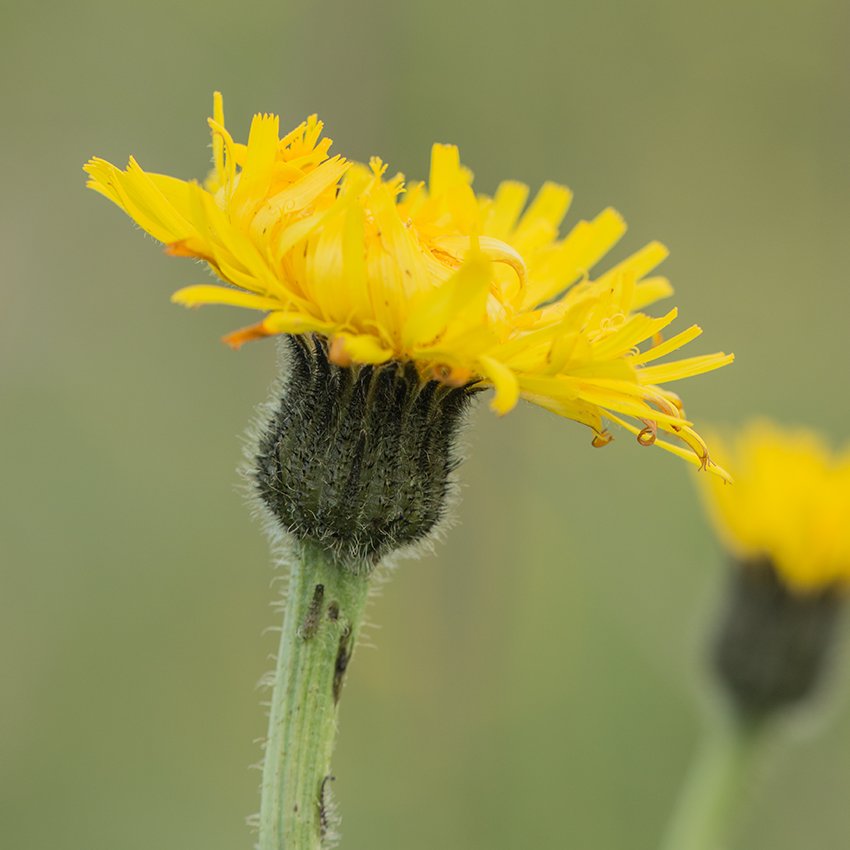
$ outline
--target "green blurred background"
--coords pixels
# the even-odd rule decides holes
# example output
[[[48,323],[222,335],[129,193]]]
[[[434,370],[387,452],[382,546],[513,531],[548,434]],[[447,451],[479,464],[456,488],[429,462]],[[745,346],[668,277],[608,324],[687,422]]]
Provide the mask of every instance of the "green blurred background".
[[[362,160],[377,153],[411,177],[426,177],[431,142],[457,142],[481,192],[505,178],[564,181],[577,193],[568,223],[614,204],[632,225],[613,260],[657,237],[673,250],[663,269],[676,286],[680,330],[696,320],[707,330],[689,354],[734,350],[737,364],[681,386],[692,419],[736,424],[755,412],[818,425],[842,442],[848,438],[850,211],[850,5],[839,2],[466,2],[393,3],[388,0],[235,4],[220,0],[0,3],[0,106],[4,175],[0,216],[0,845],[11,850],[232,850],[253,845],[242,819],[258,809],[258,744],[266,723],[255,686],[275,648],[267,545],[238,491],[239,436],[276,373],[272,340],[232,353],[217,338],[247,320],[241,312],[213,306],[192,314],[167,303],[176,288],[209,279],[200,265],[168,258],[115,207],[85,188],[81,164],[95,153],[122,165],[132,153],[146,169],[192,179],[206,173],[213,89],[223,90],[229,128],[243,140],[255,111],[279,112],[285,128],[318,111],[337,152]],[[654,848],[698,736],[697,665],[723,574],[723,559],[701,516],[685,464],[659,451],[643,450],[624,432],[605,450],[591,450],[589,430],[525,405],[499,421],[481,404],[469,432],[459,522],[435,556],[403,564],[371,610],[373,647],[359,650],[346,691],[334,768],[346,850],[519,850],[529,847]],[[741,848],[846,848],[850,843],[850,708],[839,684],[818,725],[777,753],[741,829]]]

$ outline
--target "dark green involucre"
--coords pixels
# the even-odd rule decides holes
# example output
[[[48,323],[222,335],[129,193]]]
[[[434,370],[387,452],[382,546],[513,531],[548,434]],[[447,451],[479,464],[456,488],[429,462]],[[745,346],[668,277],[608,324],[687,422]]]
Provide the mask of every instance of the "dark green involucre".
[[[286,375],[279,404],[260,436],[256,460],[256,482],[261,498],[284,529],[299,540],[310,541],[329,551],[348,569],[367,573],[387,554],[426,539],[445,516],[455,470],[460,461],[455,448],[457,434],[476,389],[472,386],[452,387],[435,380],[423,380],[413,363],[393,363],[342,367],[329,361],[326,341],[317,335],[287,337]]]
[[[755,720],[805,699],[815,691],[831,655],[842,602],[838,587],[831,587],[808,593],[789,588],[768,560],[734,565],[727,607],[715,645],[715,665],[720,681],[741,716]]]

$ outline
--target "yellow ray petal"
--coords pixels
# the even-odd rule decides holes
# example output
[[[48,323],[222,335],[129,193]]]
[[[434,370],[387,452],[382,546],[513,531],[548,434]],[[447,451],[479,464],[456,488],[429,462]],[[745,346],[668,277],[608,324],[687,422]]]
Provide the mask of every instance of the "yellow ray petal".
[[[430,198],[438,198],[448,191],[450,187],[470,183],[460,165],[459,152],[456,145],[433,144],[431,158],[431,165],[428,190]]]
[[[670,296],[673,294],[673,288],[667,279],[663,277],[652,277],[643,280],[636,284],[634,296],[631,307],[632,311],[637,311],[657,301]]]
[[[552,182],[546,182],[540,189],[537,195],[523,215],[511,237],[511,243],[526,251],[529,246],[525,244],[534,239],[540,224],[545,224],[543,232],[556,234],[570,204],[572,197],[572,193],[568,188]]]
[[[700,356],[640,369],[638,373],[642,384],[658,384],[693,376],[714,370],[734,362],[734,354],[726,355],[721,352],[713,354]]]
[[[465,310],[472,304],[475,310],[481,309],[482,314],[490,283],[492,265],[482,254],[470,251],[464,264],[459,271],[443,284],[429,292],[413,310],[404,327],[402,335],[402,342],[405,347],[423,346],[435,339],[458,313]]]
[[[620,357],[629,352],[637,344],[659,332],[673,321],[677,316],[677,311],[674,307],[666,316],[656,319],[640,314],[634,315],[615,333],[591,344],[594,358],[599,360]],[[633,363],[631,357],[628,362]]]
[[[334,157],[320,165],[306,176],[286,188],[273,197],[265,201],[264,205],[258,210],[251,224],[251,232],[255,239],[268,232],[271,226],[279,220],[282,215],[292,215],[300,212],[317,198],[327,188],[337,183],[349,166],[347,162],[339,157]]]
[[[522,389],[521,394],[523,398],[560,416],[574,420],[589,427],[597,434],[601,434],[603,430],[601,411],[597,406],[579,400],[575,400],[565,397],[554,397],[547,394],[536,394]]]
[[[334,323],[323,321],[312,316],[292,311],[273,312],[263,320],[262,324],[265,330],[272,334],[282,333],[293,334],[307,333],[312,331],[327,335],[332,334]]]
[[[188,307],[194,307],[203,304],[224,304],[269,311],[279,310],[281,306],[280,300],[268,298],[238,290],[212,285],[194,285],[179,290],[171,296],[172,302],[182,304]]]
[[[379,185],[371,194],[372,203],[371,208],[380,231],[380,238],[385,248],[390,254],[398,269],[402,287],[399,296],[405,295],[409,298],[431,289],[431,284],[420,248],[410,230],[406,228],[399,218],[395,206],[395,202],[384,185]]]
[[[641,354],[630,359],[630,362],[634,365],[642,364],[659,358],[678,349],[698,336],[702,333],[702,329],[698,325],[694,325],[689,328],[681,332],[668,340],[653,347]]]
[[[579,383],[571,376],[564,375],[552,376],[538,376],[525,374],[521,376],[519,380],[521,392],[526,396],[555,399],[563,401],[578,401],[580,393]]]
[[[652,242],[622,262],[613,267],[596,281],[601,286],[611,285],[615,276],[624,271],[634,271],[638,282],[650,271],[662,262],[669,254],[668,249],[659,242]]]
[[[608,411],[614,411],[631,417],[653,419],[661,425],[662,423],[678,426],[688,424],[684,419],[668,414],[662,413],[649,406],[644,400],[625,393],[620,393],[587,383],[580,383],[580,398],[586,402],[596,405]]]
[[[155,207],[167,205],[167,200],[162,197],[153,200],[146,196],[144,183],[140,185],[137,176],[129,173],[133,163],[128,168],[128,172],[123,172],[104,160],[93,160],[85,167],[92,177],[89,186],[94,182],[96,188],[120,206],[144,229],[159,241],[166,243],[171,242],[189,235],[190,230],[185,227],[185,221],[178,224],[175,231],[163,219],[168,219]]]
[[[116,189],[112,178],[113,166],[103,159],[95,157],[90,160],[83,166],[83,170],[89,175],[86,186],[102,194],[118,205],[122,206],[121,198]]]
[[[516,405],[519,395],[519,387],[516,375],[504,364],[490,357],[478,357],[477,366],[481,373],[494,385],[495,395],[491,403],[491,408],[502,415],[510,411]]]
[[[230,207],[233,219],[247,227],[259,204],[265,201],[266,195],[270,182],[279,139],[279,120],[277,116],[256,114],[253,118],[249,136],[247,155],[238,183],[234,189],[230,202]]]
[[[560,246],[557,256],[552,261],[558,271],[545,280],[531,284],[522,302],[525,309],[533,308],[564,291],[596,264],[621,237],[627,228],[620,214],[608,207],[591,222],[581,221],[573,229]]]
[[[593,219],[590,223],[592,236],[582,251],[581,260],[581,266],[589,271],[596,265],[621,238],[626,231],[626,224],[619,212],[609,206]]]
[[[514,181],[504,181],[498,186],[488,218],[485,223],[483,233],[496,239],[503,241],[507,240],[526,202],[529,192],[528,186]]]
[[[204,185],[207,190],[215,194],[226,182],[224,159],[224,139],[219,133],[213,133],[212,141],[213,155],[213,168],[205,180]],[[219,126],[224,126],[223,97],[217,90],[214,94],[214,102],[213,119]]]
[[[335,337],[343,342],[345,352],[350,359],[355,362],[369,364],[381,364],[393,358],[393,350],[384,346],[375,336],[363,334],[358,335],[350,334],[340,334]]]

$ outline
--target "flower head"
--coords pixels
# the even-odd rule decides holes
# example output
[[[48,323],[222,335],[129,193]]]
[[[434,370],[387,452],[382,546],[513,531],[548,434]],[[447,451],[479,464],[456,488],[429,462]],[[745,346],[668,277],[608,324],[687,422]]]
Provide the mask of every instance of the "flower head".
[[[277,116],[255,115],[247,145],[236,143],[225,128],[221,96],[216,94],[212,128],[215,166],[203,185],[143,171],[132,158],[125,172],[98,158],[88,162],[89,185],[118,204],[173,255],[203,259],[228,286],[198,285],[179,290],[172,299],[189,307],[212,302],[266,311],[264,320],[224,337],[232,347],[269,335],[316,333],[328,341],[331,361],[339,365],[412,362],[422,377],[457,386],[477,383],[495,388],[492,406],[501,414],[511,410],[520,397],[592,427],[597,447],[612,439],[603,424],[603,416],[634,432],[642,445],[659,445],[705,468],[711,464],[704,441],[691,429],[677,395],[659,385],[725,366],[733,357],[720,353],[658,364],[654,363],[702,333],[696,325],[662,342],[661,332],[677,317],[676,309],[657,319],[639,311],[673,291],[665,278],[648,275],[668,254],[656,241],[594,278],[590,271],[626,231],[622,217],[610,207],[559,238],[559,228],[572,198],[569,189],[547,182],[527,207],[528,187],[516,182],[502,182],[492,198],[472,192],[472,174],[460,164],[456,146],[434,145],[429,183],[406,183],[402,174],[385,180],[385,165],[374,158],[368,168],[328,154],[330,139],[320,139],[322,124],[314,116],[280,139]],[[680,439],[685,447],[656,439],[659,430]]]
[[[831,587],[850,585],[850,447],[841,454],[832,454],[821,435],[805,429],[783,429],[766,421],[757,421],[742,430],[730,446],[712,435],[718,460],[734,475],[735,485],[726,486],[720,481],[701,480],[701,488],[710,515],[719,534],[733,554],[744,563],[769,562],[790,590],[800,593],[814,593]]]

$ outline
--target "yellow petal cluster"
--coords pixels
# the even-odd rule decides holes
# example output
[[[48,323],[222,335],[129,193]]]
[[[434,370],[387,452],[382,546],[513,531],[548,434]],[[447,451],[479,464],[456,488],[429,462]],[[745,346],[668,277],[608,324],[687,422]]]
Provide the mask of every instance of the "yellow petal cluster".
[[[821,435],[806,429],[783,429],[767,421],[756,421],[744,428],[730,444],[712,434],[715,457],[733,474],[735,483],[729,486],[711,477],[700,476],[700,487],[709,513],[720,536],[735,556],[745,561],[767,558],[791,588],[802,592],[819,590],[833,584],[850,585],[850,445],[840,454],[832,454]]]
[[[401,174],[385,180],[385,166],[374,158],[368,168],[328,154],[330,139],[320,139],[322,124],[314,116],[281,139],[276,115],[255,115],[246,146],[235,142],[225,127],[221,96],[216,92],[212,128],[214,168],[203,185],[143,171],[132,158],[124,171],[97,157],[86,164],[90,186],[114,201],[173,255],[203,259],[228,286],[194,285],[176,292],[172,300],[190,306],[215,302],[266,311],[263,321],[224,337],[231,346],[273,334],[320,333],[330,341],[331,358],[339,364],[414,361],[423,376],[459,385],[477,381],[495,388],[493,408],[505,414],[521,397],[593,428],[597,447],[611,440],[602,417],[633,431],[642,445],[659,445],[705,468],[712,465],[704,441],[691,429],[677,395],[659,385],[715,369],[734,359],[721,353],[658,364],[657,361],[702,333],[696,325],[662,342],[662,332],[677,316],[675,309],[656,319],[639,311],[673,292],[666,278],[649,275],[668,253],[656,241],[594,278],[590,272],[626,230],[621,216],[610,207],[561,238],[558,231],[572,198],[568,188],[546,182],[529,205],[526,185],[503,181],[492,198],[472,192],[472,174],[461,164],[456,146],[433,146],[429,183],[405,183]],[[659,431],[675,436],[683,445],[656,440]]]

